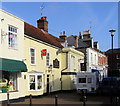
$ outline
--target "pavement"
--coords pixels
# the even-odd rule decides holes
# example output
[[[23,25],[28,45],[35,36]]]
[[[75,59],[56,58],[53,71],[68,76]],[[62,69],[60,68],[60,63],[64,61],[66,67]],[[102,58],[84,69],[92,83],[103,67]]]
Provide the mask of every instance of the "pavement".
[[[58,100],[58,106],[61,105],[73,105],[71,106],[76,105],[83,106],[83,102],[81,101],[80,100],[80,95],[75,92],[77,91],[71,91],[67,92],[69,91],[60,92],[62,91],[58,92],[52,93],[48,95],[44,95],[39,97],[32,97],[32,103],[33,105],[31,106],[42,105],[55,105],[55,97],[57,94]],[[99,95],[91,94],[87,94],[87,100],[85,104],[88,105],[94,105],[99,106],[106,105],[110,105],[110,97],[107,95]],[[10,106],[14,105],[18,106],[16,105],[23,105],[21,106],[25,105],[26,106],[30,104],[30,98],[26,98],[25,101],[21,102],[11,103]],[[5,106],[4,104],[3,106]]]

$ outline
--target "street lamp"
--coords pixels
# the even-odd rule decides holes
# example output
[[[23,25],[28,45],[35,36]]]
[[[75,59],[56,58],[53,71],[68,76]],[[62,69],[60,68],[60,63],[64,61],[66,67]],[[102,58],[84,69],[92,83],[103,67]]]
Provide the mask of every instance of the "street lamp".
[[[112,92],[113,86],[113,77],[112,79],[113,75],[113,40],[114,32],[117,30],[109,30],[110,33],[111,31],[112,43],[112,54],[111,59],[112,57],[111,62],[111,95],[110,100],[111,104],[113,102],[112,98],[113,100],[113,90]]]
[[[111,75],[112,77],[113,67],[113,40],[114,32],[117,30],[109,30],[110,33],[111,31],[112,43],[112,54],[111,59],[112,57],[111,62]]]

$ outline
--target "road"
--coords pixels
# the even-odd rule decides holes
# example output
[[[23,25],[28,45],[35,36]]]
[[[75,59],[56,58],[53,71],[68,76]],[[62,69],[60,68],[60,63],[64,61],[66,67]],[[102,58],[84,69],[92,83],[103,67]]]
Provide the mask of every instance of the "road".
[[[32,100],[32,104],[36,105],[40,104],[39,105],[45,104],[43,105],[52,104],[52,105],[55,104],[55,95],[59,96],[58,97],[58,104],[61,105],[67,104],[72,105],[80,105],[82,106],[83,104],[82,100],[81,102],[80,99],[80,95],[79,95],[74,91],[69,92],[65,91],[67,92],[63,91],[65,92],[58,92],[47,95],[45,95],[38,97],[33,97]],[[102,95],[88,94],[87,97],[86,105],[93,105],[93,104],[97,106],[102,106],[100,105],[106,104],[104,105],[110,104],[110,97],[107,95],[102,96],[104,95]],[[27,97],[24,102],[20,102],[12,103],[10,103],[14,105],[21,104],[23,106],[23,105],[27,105],[25,106],[29,105],[30,101],[29,97],[28,99]]]

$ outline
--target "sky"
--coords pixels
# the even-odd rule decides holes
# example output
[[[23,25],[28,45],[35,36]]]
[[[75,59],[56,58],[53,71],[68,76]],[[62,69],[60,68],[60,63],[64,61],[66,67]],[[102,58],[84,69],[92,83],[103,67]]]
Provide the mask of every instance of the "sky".
[[[48,24],[48,32],[57,37],[59,37],[60,33],[64,31],[65,31],[66,35],[68,36],[72,35],[76,35],[79,36],[79,32],[83,33],[85,30],[89,30],[90,29],[91,36],[93,37],[94,41],[98,41],[99,43],[99,47],[101,51],[105,51],[109,49],[111,49],[111,34],[109,31],[109,30],[114,29],[116,30],[114,37],[114,48],[118,48],[118,2],[2,2],[2,9],[22,19],[26,22],[36,27],[37,25],[37,20],[41,18],[41,11],[40,6],[44,5],[43,6],[43,16],[47,16]],[[91,25],[91,29],[90,27]]]

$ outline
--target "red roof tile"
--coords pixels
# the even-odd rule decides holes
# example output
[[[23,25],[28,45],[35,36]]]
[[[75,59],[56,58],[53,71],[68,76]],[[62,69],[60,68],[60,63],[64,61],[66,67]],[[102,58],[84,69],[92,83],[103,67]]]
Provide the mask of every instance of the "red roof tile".
[[[62,40],[46,32],[42,31],[42,30],[31,25],[25,22],[24,23],[24,32],[26,35],[34,38],[42,41],[52,45],[56,46],[60,48],[64,48],[63,47],[60,43],[61,41]]]

